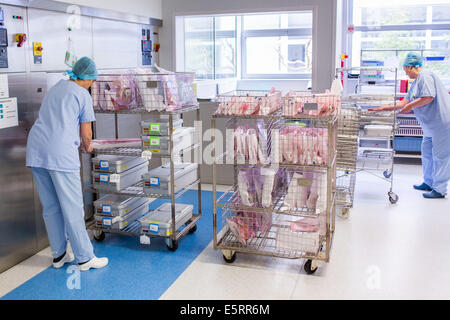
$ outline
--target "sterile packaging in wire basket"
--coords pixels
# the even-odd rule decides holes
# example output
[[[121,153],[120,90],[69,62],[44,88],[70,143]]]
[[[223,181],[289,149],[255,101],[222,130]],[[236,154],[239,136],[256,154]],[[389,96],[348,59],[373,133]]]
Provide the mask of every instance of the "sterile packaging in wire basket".
[[[237,186],[239,193],[239,198],[232,199],[236,204],[240,204],[249,207],[267,208],[272,206],[275,199],[278,193],[281,192],[280,186],[280,180],[283,175],[279,173],[283,170],[282,169],[278,170],[271,168],[249,167],[240,170],[237,179]]]
[[[91,88],[94,109],[111,111],[140,109],[148,111],[174,111],[184,106],[193,105],[198,105],[193,83],[195,75],[191,73],[175,73],[156,67],[152,69],[139,68],[135,69],[114,71],[105,71],[98,75],[97,80]]]
[[[146,159],[144,162],[137,166],[130,169],[124,171],[118,174],[112,173],[105,173],[94,171],[92,171],[93,185],[94,188],[100,191],[105,190],[103,191],[117,192],[121,190],[131,186],[137,183],[142,180],[142,175],[148,172],[148,162]]]
[[[135,70],[118,70],[118,71],[102,73],[98,75],[97,80],[91,87],[91,94],[93,101],[93,105],[94,109],[111,111],[118,110],[132,110],[141,108],[142,103],[141,102],[140,95],[135,75]]]
[[[141,232],[150,234],[151,235],[166,236],[170,236],[172,233],[172,213],[171,208],[172,208],[170,203],[164,203],[159,207],[155,210],[150,212],[138,220],[141,226]],[[193,215],[193,205],[181,204],[175,204],[175,230],[177,230],[191,219]]]
[[[248,241],[256,237],[263,237],[270,229],[272,225],[272,211],[262,212],[246,212],[242,211],[240,212],[229,212],[229,215],[225,219],[227,225],[232,233],[240,243],[246,245]]]
[[[172,137],[173,141],[173,152],[176,153],[181,151],[190,147],[194,144],[195,134],[195,129],[192,127],[180,127],[174,132]],[[170,155],[169,144],[170,136],[142,136],[142,150],[150,150],[154,153],[162,155]]]
[[[94,202],[95,213],[98,215],[109,216],[125,216],[133,210],[145,203],[146,203],[148,199],[143,197],[131,197],[122,195],[108,194],[95,201]]]
[[[319,166],[328,164],[328,152],[329,145],[327,128],[307,128],[295,126],[286,126],[277,132],[273,132],[272,135],[271,149],[272,155],[272,163],[298,164],[303,165],[315,165]]]
[[[270,163],[270,136],[268,136],[268,132],[259,124],[254,128],[248,125],[244,126],[240,126],[235,129],[234,130],[232,139],[234,155],[237,164],[261,164],[265,165]],[[230,150],[231,146],[229,146]]]
[[[217,96],[218,108],[215,114],[220,115],[233,115],[238,116],[261,115],[269,115],[281,108],[281,93],[273,88],[269,91],[235,91],[223,94]]]
[[[92,164],[95,171],[102,172],[117,173],[121,173],[129,169],[133,168],[146,162],[146,160],[140,157],[125,156],[111,155],[98,155],[91,159]]]
[[[283,116],[292,117],[299,115],[318,116],[324,116],[336,114],[340,107],[341,101],[339,96],[328,93],[315,94],[308,92],[303,92],[289,91],[283,98]]]
[[[145,199],[146,201],[138,207],[134,209],[124,216],[120,216],[108,217],[101,215],[95,215],[96,225],[99,227],[108,228],[116,230],[121,230],[123,229],[135,221],[140,217],[144,215],[149,209],[149,205],[151,201],[149,199]]]
[[[150,119],[141,121],[141,134],[149,136],[151,135],[162,136],[167,136],[170,134],[169,129],[169,121],[165,119],[152,118]],[[173,133],[175,133],[178,129],[182,127],[183,121],[182,119],[173,121]]]
[[[149,194],[161,194],[168,195],[172,193],[170,171],[170,164],[166,164],[154,169],[143,175],[144,183],[144,193]],[[194,163],[174,163],[174,188],[176,193],[183,188],[195,182],[197,179],[198,164]]]
[[[279,209],[279,211],[293,214],[297,213],[300,214],[308,212],[308,213],[319,214],[326,212],[327,206],[327,171],[311,170],[286,170],[287,180],[287,191],[282,205]]]

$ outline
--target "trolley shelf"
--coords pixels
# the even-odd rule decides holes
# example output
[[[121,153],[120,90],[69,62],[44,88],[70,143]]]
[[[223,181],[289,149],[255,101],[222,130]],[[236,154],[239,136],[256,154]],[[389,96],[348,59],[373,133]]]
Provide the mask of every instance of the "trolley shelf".
[[[128,235],[136,236],[137,237],[143,234],[141,231],[141,226],[138,220],[149,213],[146,213],[135,221],[121,230],[107,228],[100,226],[96,225],[95,220],[87,223],[87,229],[101,231],[105,233]],[[193,226],[198,222],[201,216],[199,215],[193,215],[194,219],[191,220],[184,226],[182,230],[176,233],[176,238],[177,240],[186,234],[191,228]],[[166,236],[160,235],[154,235],[150,233],[143,233],[149,237],[158,238],[172,238],[171,234]]]
[[[245,253],[256,253],[259,255],[277,257],[281,258],[296,259],[304,258],[305,259],[311,259],[324,260],[324,256],[320,250],[320,245],[318,250],[314,252],[306,252],[286,250],[279,250],[276,246],[276,235],[278,230],[287,228],[284,226],[273,224],[270,230],[265,235],[256,237],[252,239],[250,239],[248,243],[244,245],[234,236],[230,230],[227,230],[222,238],[218,242],[216,248],[222,250],[230,250]],[[319,243],[324,244],[327,238],[323,236],[319,236]]]
[[[284,168],[288,169],[311,170],[316,170],[333,168],[334,165],[337,158],[336,152],[333,157],[331,162],[327,165],[328,164],[322,165],[310,165],[292,164],[282,163],[272,164],[250,163],[246,161],[242,163],[230,163],[230,165],[234,165],[238,168],[253,166],[263,168]],[[222,164],[217,162],[226,157],[227,153],[226,151],[215,158],[216,164]],[[228,164],[227,162],[223,164]]]
[[[119,147],[114,147],[112,148],[96,149],[91,153],[98,154],[111,155],[130,156],[134,156],[139,157],[142,155],[143,149],[141,148]],[[195,144],[187,148],[180,150],[178,153],[182,155],[189,152],[194,150],[200,147],[200,144]],[[152,153],[152,157],[159,158],[163,158],[170,157],[170,155],[161,154],[157,153]]]
[[[144,109],[138,108],[140,109],[134,109],[112,110],[107,110],[95,109],[94,111],[95,113],[110,114],[138,114],[161,115],[171,115],[169,114],[175,115],[193,111],[199,109],[199,105],[198,104],[196,105],[192,105],[184,106],[178,109],[171,111],[148,111]]]
[[[94,188],[91,184],[88,189],[84,190],[87,192],[102,194],[112,194],[123,195],[133,197],[141,197],[159,199],[157,198],[171,199],[172,196],[169,194],[150,194],[144,193],[144,181],[142,180],[132,186],[131,186],[119,191],[111,191],[103,189],[98,188]],[[191,188],[196,185],[200,183],[200,179],[197,180],[185,187],[174,195],[176,200],[178,198]]]

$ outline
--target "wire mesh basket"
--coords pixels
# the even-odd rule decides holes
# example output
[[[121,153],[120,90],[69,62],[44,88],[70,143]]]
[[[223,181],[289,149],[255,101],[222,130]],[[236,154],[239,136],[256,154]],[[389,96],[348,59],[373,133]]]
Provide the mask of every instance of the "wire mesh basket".
[[[218,108],[215,114],[218,115],[249,116],[267,116],[275,113],[281,106],[281,92],[272,88],[270,91],[252,91],[238,90],[218,95],[216,100],[218,103]]]
[[[340,109],[341,101],[339,96],[327,93],[316,93],[295,91],[291,91],[283,97],[283,116],[292,117],[299,115],[318,116],[324,116],[337,114],[337,111]]]
[[[155,73],[148,69],[137,69],[135,70],[125,70],[101,73],[91,88],[94,109],[106,111],[131,110],[160,111],[173,111],[189,105],[198,105],[193,84],[194,78],[194,74],[188,73]]]

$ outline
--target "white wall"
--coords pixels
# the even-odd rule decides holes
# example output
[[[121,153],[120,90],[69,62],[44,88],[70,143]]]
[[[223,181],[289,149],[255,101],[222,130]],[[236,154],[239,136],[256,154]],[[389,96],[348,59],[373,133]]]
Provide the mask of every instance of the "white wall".
[[[160,19],[162,18],[162,0],[96,0],[56,0],[56,1],[79,5],[111,10],[128,13]]]
[[[335,73],[336,55],[336,0],[230,0],[163,0],[162,5],[162,11],[163,27],[160,31],[160,39],[161,43],[160,56],[160,65],[165,68],[175,70],[176,63],[175,44],[175,16],[180,15],[213,14],[227,14],[253,12],[274,12],[281,11],[314,10],[316,15],[313,32],[313,49],[316,55],[314,60],[313,69],[313,77],[312,81],[313,89],[321,91],[330,88],[333,77]]]

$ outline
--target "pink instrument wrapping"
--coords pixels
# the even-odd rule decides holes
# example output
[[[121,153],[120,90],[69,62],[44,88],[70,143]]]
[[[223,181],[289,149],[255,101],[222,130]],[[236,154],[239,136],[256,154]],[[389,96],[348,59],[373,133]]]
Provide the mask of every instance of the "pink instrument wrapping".
[[[329,93],[328,91],[323,94],[314,94],[307,92],[300,92],[290,91],[283,97],[283,116],[294,117],[298,115],[319,116],[325,116],[335,114],[340,108],[340,97]]]
[[[216,114],[227,115],[245,116],[252,115],[269,115],[273,113],[281,107],[281,92],[273,88],[267,93],[243,92],[238,91],[218,96],[219,105]]]

